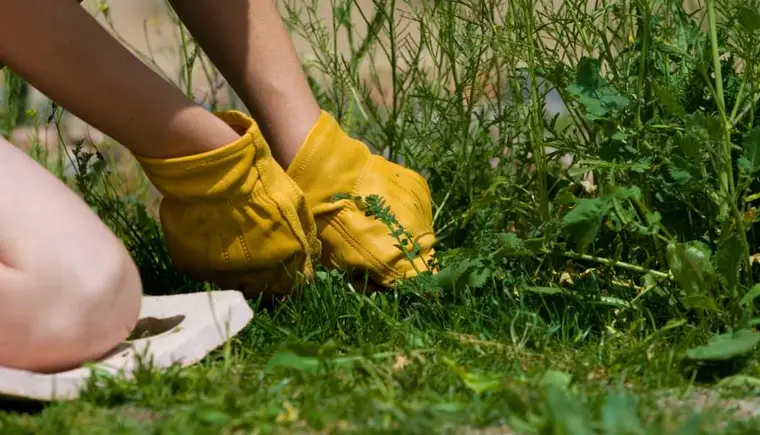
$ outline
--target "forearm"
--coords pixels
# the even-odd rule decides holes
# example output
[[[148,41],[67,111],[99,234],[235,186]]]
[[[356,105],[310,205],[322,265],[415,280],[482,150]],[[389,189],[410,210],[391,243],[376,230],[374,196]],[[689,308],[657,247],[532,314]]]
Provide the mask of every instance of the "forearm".
[[[114,39],[84,10],[76,2],[53,0],[0,1],[0,60],[46,95],[74,114],[107,134],[140,155],[155,157],[184,155],[210,150],[238,138],[234,131],[185,96],[142,63]]]
[[[193,36],[255,117],[268,141],[277,160],[285,166],[289,164],[313,125],[319,116],[320,109],[311,91],[295,50],[275,4],[274,0],[225,0],[222,4],[209,0],[169,0]]]

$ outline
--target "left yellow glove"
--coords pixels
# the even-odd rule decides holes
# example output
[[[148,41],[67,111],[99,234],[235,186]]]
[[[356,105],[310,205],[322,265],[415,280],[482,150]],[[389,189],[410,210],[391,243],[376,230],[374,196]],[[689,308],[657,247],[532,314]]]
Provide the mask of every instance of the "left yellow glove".
[[[194,278],[213,282],[225,288],[240,290],[248,296],[288,294],[295,285],[313,277],[313,257],[319,257],[321,244],[317,238],[315,223],[301,190],[276,162],[256,123],[245,114],[235,111],[226,111],[215,114],[241,134],[241,139],[213,151],[185,157],[165,159],[137,157],[148,177],[163,196],[160,208],[160,218],[168,251],[176,267]]]

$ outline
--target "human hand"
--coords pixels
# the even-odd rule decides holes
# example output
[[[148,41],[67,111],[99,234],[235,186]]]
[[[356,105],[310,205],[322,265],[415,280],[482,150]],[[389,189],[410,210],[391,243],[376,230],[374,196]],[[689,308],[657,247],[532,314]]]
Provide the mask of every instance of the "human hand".
[[[164,196],[160,206],[160,218],[168,250],[175,266],[193,278],[210,281],[225,288],[240,290],[248,296],[289,294],[294,285],[310,279],[313,274],[312,257],[319,257],[320,247],[315,223],[301,190],[273,159],[269,148],[255,122],[242,112],[227,111],[216,114],[242,136],[238,141],[209,152],[185,157],[166,159],[137,157],[150,180]]]
[[[316,222],[323,248],[323,261],[328,267],[357,272],[369,272],[375,282],[385,287],[392,287],[397,280],[411,277],[426,270],[435,252],[433,246],[436,240],[432,224],[432,208],[429,187],[424,178],[416,172],[371,153],[364,144],[348,136],[329,113],[323,112],[286,173],[303,189]],[[405,252],[400,249],[399,240],[390,233],[399,227],[389,228],[385,221],[392,220],[390,215],[379,209],[381,216],[367,216],[367,210],[354,200],[348,199],[333,201],[333,196],[342,194],[364,198],[373,195],[381,197],[399,225],[409,234],[411,243],[417,245],[418,253],[411,262],[406,253],[415,250],[411,244],[407,244]],[[402,241],[407,238],[402,234],[398,234]]]

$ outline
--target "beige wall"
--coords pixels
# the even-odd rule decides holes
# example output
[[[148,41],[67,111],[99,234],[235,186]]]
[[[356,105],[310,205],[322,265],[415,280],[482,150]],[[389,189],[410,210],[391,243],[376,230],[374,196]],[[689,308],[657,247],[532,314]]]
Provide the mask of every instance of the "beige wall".
[[[167,73],[170,78],[175,79],[179,77],[180,55],[178,51],[179,37],[177,26],[170,19],[170,13],[165,0],[106,0],[110,8],[116,32],[136,50],[146,54],[150,52],[158,67]],[[297,5],[302,9],[315,2],[319,11],[318,17],[329,25],[332,15],[331,0],[275,0],[280,6],[281,11],[285,11],[284,2]],[[300,56],[307,61],[313,53],[311,45],[295,34],[292,40]],[[418,4],[431,0],[397,0],[396,17],[409,16],[410,9],[407,3]],[[408,19],[399,27],[406,26],[407,32],[415,41],[419,40],[416,24]],[[365,12],[367,16],[371,16],[374,7],[373,0],[354,0]],[[366,31],[366,26],[359,13],[355,13],[353,22],[358,34],[363,35]],[[559,8],[564,0],[541,0],[536,2],[538,10],[544,8],[551,4],[553,8]],[[348,41],[345,34],[341,33],[336,40],[340,53],[347,53]],[[374,61],[382,74],[391,74],[386,60],[380,56]],[[98,4],[101,0],[84,0],[84,6],[96,15]],[[589,11],[601,3],[613,3],[615,0],[586,0]],[[202,86],[206,81],[199,67],[195,75],[198,86]],[[691,8],[704,0],[683,0]],[[98,20],[104,24],[104,19],[100,15]],[[628,3],[634,0],[616,0]],[[301,19],[308,18],[304,12]],[[225,1],[219,1],[221,8]],[[508,0],[499,0],[506,4]]]
[[[150,55],[161,70],[165,71],[170,78],[177,79],[179,72],[180,58],[179,47],[180,36],[176,24],[172,22],[169,10],[164,0],[107,0],[115,32],[127,42],[131,48],[139,52]],[[292,39],[300,56],[307,60],[312,54],[312,48],[310,44],[295,34]],[[329,21],[332,17],[332,10],[330,0],[318,0],[319,18]],[[97,12],[99,0],[84,0],[83,6],[97,16],[99,21],[108,27],[102,15]],[[340,34],[338,38],[338,50],[345,51],[349,45],[345,34]],[[355,25],[361,35],[367,30],[359,14],[355,14]],[[372,0],[356,0],[359,5],[371,13],[373,6]],[[311,3],[311,0],[288,0],[294,4],[301,3]],[[195,75],[202,83],[204,78],[199,68]],[[284,14],[283,0],[276,0]],[[403,12],[406,8],[400,5],[398,11]],[[306,12],[302,17],[306,19]]]

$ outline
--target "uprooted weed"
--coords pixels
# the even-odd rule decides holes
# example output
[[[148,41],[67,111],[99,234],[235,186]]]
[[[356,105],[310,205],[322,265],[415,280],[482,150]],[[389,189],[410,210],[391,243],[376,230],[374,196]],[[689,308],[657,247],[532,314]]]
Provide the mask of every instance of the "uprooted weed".
[[[758,295],[757,176],[760,171],[760,130],[757,125],[756,59],[760,49],[760,4],[710,1],[687,9],[673,0],[588,2],[568,0],[562,6],[524,1],[466,0],[456,2],[375,0],[373,9],[362,9],[352,0],[332,0],[333,21],[318,21],[318,2],[285,1],[286,19],[291,29],[312,42],[317,56],[306,65],[319,104],[336,115],[348,131],[388,157],[425,174],[432,190],[441,272],[405,282],[397,293],[365,295],[341,274],[320,269],[317,283],[273,308],[259,309],[252,325],[229,348],[194,368],[159,372],[146,366],[135,383],[97,378],[83,401],[48,408],[40,418],[0,416],[0,427],[22,431],[95,424],[101,430],[252,431],[462,433],[649,433],[752,432],[752,427],[725,409],[700,413],[687,399],[668,401],[697,381],[730,395],[746,396],[745,388],[757,385],[755,299]],[[79,148],[72,155],[78,169],[69,182],[124,240],[140,266],[148,293],[182,291],[202,286],[173,271],[155,220],[138,199],[124,197],[105,157]],[[404,243],[405,232],[378,196],[358,199]],[[184,76],[203,57],[191,39],[183,37]],[[348,34],[350,54],[337,51],[335,33]],[[356,20],[366,20],[366,33],[355,30]]]

